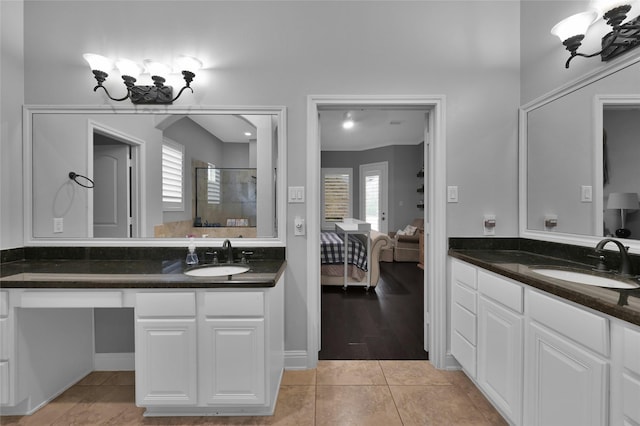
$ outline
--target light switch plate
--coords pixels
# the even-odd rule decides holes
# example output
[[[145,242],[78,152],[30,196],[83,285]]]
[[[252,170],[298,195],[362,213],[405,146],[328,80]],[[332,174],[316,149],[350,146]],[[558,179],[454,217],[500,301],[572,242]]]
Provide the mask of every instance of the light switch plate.
[[[592,186],[582,186],[581,189],[581,202],[591,202],[593,201],[592,192]]]
[[[305,194],[304,187],[300,186],[291,186],[289,187],[288,188],[288,202],[291,203],[304,203],[305,201]]]
[[[447,202],[452,203],[457,203],[458,201],[458,186],[448,186],[447,189]]]

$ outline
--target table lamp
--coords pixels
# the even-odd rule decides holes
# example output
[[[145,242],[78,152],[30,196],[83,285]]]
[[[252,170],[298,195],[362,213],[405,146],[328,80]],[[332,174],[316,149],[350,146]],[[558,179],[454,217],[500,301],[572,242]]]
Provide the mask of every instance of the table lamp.
[[[631,235],[631,231],[625,228],[626,210],[638,210],[640,206],[638,195],[637,193],[610,193],[607,204],[607,209],[620,209],[621,221],[621,227],[615,231],[616,236],[620,238],[627,238]]]

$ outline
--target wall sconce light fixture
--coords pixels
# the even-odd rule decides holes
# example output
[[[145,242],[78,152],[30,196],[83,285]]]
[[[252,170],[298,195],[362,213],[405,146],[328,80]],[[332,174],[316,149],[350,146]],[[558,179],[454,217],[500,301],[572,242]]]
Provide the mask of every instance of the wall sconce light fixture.
[[[627,210],[638,210],[640,207],[638,193],[610,193],[607,202],[607,209],[619,209],[621,216],[621,227],[615,231],[616,236],[620,238],[627,238],[631,235],[631,231],[625,228],[625,222]]]
[[[171,68],[164,64],[148,60],[144,60],[144,68],[135,62],[127,59],[118,59],[115,63],[115,67],[119,70],[128,93],[122,98],[114,98],[103,85],[110,71],[114,68],[114,62],[110,59],[100,55],[87,53],[82,56],[89,64],[98,84],[94,88],[94,92],[99,88],[103,89],[108,97],[115,101],[123,101],[129,98],[133,104],[170,104],[180,97],[185,88],[193,91],[190,85],[194,78],[196,73],[202,66],[201,61],[194,57],[182,56],[176,60],[176,67],[180,70],[185,81],[185,85],[173,98],[173,87],[164,85],[166,80],[165,76],[171,73]],[[137,78],[145,71],[149,73],[154,85],[136,85]]]
[[[588,58],[600,55],[602,61],[608,61],[640,45],[640,15],[624,23],[631,8],[630,3],[634,0],[594,0],[593,5],[596,10],[592,10],[573,15],[561,21],[552,28],[551,33],[557,35],[570,54],[570,58],[566,61],[565,68],[569,68],[570,61],[576,56],[580,56]],[[577,53],[589,27],[597,20],[600,15],[613,30],[602,37],[601,50],[592,54]]]

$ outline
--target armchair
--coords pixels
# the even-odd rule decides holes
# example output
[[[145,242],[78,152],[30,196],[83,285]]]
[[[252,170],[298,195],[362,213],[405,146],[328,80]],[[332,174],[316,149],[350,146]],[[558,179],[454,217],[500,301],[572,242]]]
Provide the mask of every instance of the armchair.
[[[394,244],[394,261],[399,262],[420,262],[420,251],[419,234],[418,230],[424,226],[424,219],[420,218],[415,218],[412,223],[399,232],[391,232],[389,235]]]

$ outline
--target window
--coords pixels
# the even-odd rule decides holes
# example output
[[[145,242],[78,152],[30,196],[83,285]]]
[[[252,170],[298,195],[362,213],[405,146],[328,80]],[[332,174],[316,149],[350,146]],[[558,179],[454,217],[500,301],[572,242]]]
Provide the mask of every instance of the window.
[[[220,204],[221,198],[220,169],[216,168],[214,164],[208,163],[207,199],[209,204]]]
[[[184,211],[184,146],[165,138],[162,147],[162,189],[163,211]]]
[[[325,229],[333,229],[335,222],[341,222],[346,218],[352,217],[352,169],[322,168],[322,227]]]

